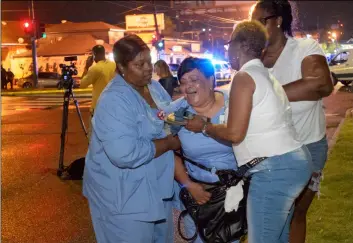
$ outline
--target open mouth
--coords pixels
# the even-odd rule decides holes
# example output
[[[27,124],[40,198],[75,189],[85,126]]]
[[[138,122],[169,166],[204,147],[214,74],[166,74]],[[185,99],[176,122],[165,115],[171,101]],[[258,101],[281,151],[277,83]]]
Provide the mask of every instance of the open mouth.
[[[197,91],[194,91],[190,92],[186,92],[187,95],[192,95],[197,93]]]

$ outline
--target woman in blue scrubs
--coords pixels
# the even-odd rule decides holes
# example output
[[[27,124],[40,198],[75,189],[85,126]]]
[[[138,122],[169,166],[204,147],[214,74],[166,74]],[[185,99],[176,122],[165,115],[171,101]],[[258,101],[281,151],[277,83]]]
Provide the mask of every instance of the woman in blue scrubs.
[[[207,59],[194,58],[189,57],[182,62],[178,72],[178,78],[180,82],[180,89],[186,100],[189,106],[188,112],[199,115],[211,118],[211,122],[217,124],[223,124],[225,121],[225,111],[228,101],[228,96],[227,92],[215,90],[215,78],[213,64]],[[184,156],[209,168],[214,168],[218,170],[229,169],[237,170],[237,166],[231,143],[226,141],[216,140],[210,137],[205,136],[201,133],[195,133],[183,128],[178,133],[183,150]],[[204,190],[202,185],[192,181],[190,177],[206,183],[212,183],[220,181],[218,176],[191,164],[187,161],[182,162],[180,159],[176,158],[176,179],[182,186],[186,186],[188,190],[196,201],[200,204],[206,203],[210,198],[210,193]],[[196,231],[194,223],[189,215],[184,218],[185,232],[187,237],[192,237]],[[199,243],[203,242],[199,236],[194,242]],[[178,203],[179,210],[184,207]]]
[[[110,82],[102,93],[98,102],[92,122],[92,134],[87,155],[83,181],[83,193],[88,200],[97,242],[102,243],[122,242],[127,243],[150,243],[155,242],[166,243],[173,242],[172,199],[174,192],[173,188],[174,168],[174,157],[173,150],[180,148],[180,142],[177,137],[167,136],[163,129],[164,121],[157,116],[163,105],[170,100],[169,95],[158,82],[152,81],[152,67],[150,51],[147,45],[136,35],[130,35],[116,42],[113,49],[118,75]]]

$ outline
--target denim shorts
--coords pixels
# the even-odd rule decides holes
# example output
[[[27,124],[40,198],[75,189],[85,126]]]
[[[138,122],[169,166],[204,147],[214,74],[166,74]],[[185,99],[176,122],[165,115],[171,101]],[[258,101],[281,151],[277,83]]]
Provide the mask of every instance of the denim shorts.
[[[289,239],[289,224],[285,224],[291,219],[291,213],[295,200],[300,194],[307,184],[312,174],[313,170],[310,153],[305,145],[300,148],[285,154],[271,157],[263,161],[248,171],[246,175],[251,179],[250,184],[247,202],[248,238],[248,243],[288,243]]]
[[[328,152],[328,143],[327,141],[326,136],[319,141],[309,144],[306,145],[311,155],[314,173],[317,173],[317,176],[313,176],[310,183],[309,184],[308,188],[314,192],[318,192],[319,191],[319,187],[322,176],[322,171],[326,163]]]

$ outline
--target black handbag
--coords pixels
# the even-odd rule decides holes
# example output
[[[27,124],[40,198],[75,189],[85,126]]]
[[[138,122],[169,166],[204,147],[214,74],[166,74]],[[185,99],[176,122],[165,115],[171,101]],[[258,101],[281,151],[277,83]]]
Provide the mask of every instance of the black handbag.
[[[247,195],[250,182],[250,179],[244,178],[245,173],[250,169],[265,159],[265,158],[257,158],[242,166],[237,171],[231,170],[218,170],[215,172],[218,176],[220,180],[216,183],[207,183],[190,178],[195,182],[205,184],[205,190],[211,193],[211,197],[209,201],[202,205],[197,204],[185,186],[180,192],[179,197],[186,209],[179,214],[178,225],[179,236],[187,241],[194,241],[197,237],[198,234],[204,242],[215,243],[226,243],[238,240],[247,233],[246,206]],[[239,203],[237,211],[225,212],[224,206],[227,189],[238,184],[242,180],[244,181],[243,190],[244,194],[243,198]],[[189,238],[185,237],[181,232],[181,222],[183,217],[187,215],[188,213],[193,220],[197,229],[194,235]],[[189,159],[176,152],[176,156],[179,156],[186,161],[206,171],[212,172],[212,169],[208,168],[203,165]]]

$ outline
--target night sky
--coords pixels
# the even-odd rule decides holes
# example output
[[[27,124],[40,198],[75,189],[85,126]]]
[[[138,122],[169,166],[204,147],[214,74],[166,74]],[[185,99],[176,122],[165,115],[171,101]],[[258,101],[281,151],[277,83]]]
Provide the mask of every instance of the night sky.
[[[154,10],[151,5],[151,1],[40,1],[34,2],[35,10],[35,14],[37,18],[46,23],[58,23],[63,19],[74,22],[97,21],[104,21],[108,23],[124,25],[125,18],[124,17],[125,14],[139,13],[150,13]],[[339,20],[344,24],[344,35],[343,39],[347,39],[353,35],[353,1],[297,1],[299,16],[299,29],[308,29],[312,30],[317,28],[317,24],[321,28],[326,28],[334,24]],[[20,20],[28,17],[28,1],[1,1],[1,20]],[[157,1],[157,12],[168,12],[170,5],[170,1]],[[148,5],[138,11],[125,12],[143,5]]]

